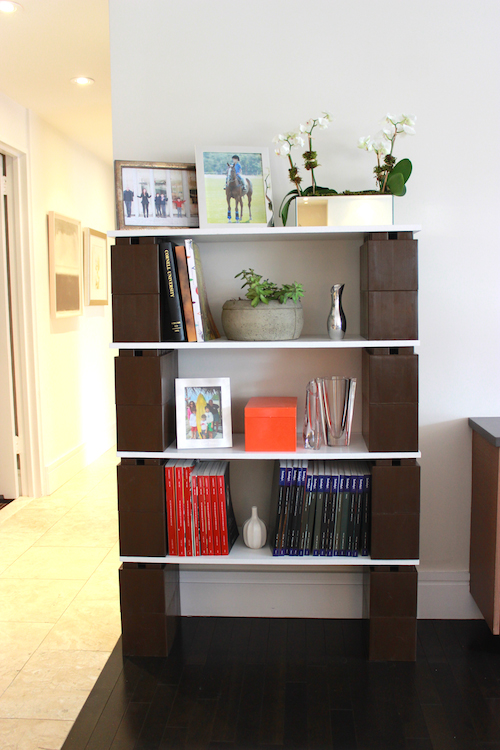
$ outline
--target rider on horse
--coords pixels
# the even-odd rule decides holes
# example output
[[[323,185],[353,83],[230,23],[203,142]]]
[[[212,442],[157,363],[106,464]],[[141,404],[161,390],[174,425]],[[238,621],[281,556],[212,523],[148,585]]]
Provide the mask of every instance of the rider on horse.
[[[241,163],[240,165],[240,160],[238,155],[233,155],[232,159],[237,181],[240,185],[242,189],[242,194],[245,194],[247,191],[247,184],[243,177]],[[229,180],[230,169],[228,172],[226,179],[226,187]]]

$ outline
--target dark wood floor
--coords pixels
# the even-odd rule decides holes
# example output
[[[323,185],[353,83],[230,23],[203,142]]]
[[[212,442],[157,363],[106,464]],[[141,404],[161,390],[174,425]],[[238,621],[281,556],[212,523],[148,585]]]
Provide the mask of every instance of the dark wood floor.
[[[271,750],[285,749],[389,750],[500,750],[500,643],[482,621],[418,621],[418,657],[416,663],[367,663],[364,650],[364,625],[363,621],[220,618],[182,618],[181,633],[169,658],[123,658],[119,641],[64,745],[62,750],[202,750]]]

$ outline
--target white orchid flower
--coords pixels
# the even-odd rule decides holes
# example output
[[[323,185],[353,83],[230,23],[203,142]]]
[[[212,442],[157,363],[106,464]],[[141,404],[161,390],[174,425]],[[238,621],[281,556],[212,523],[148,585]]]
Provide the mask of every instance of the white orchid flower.
[[[333,119],[332,115],[328,112],[322,112],[324,119],[328,121],[328,122],[332,122],[333,120]]]
[[[300,124],[299,127],[299,131],[302,133],[306,133],[308,129],[307,127],[307,123],[305,124]]]
[[[372,151],[372,145],[371,140],[369,135],[365,137],[360,137],[357,144],[358,148],[368,151]]]
[[[325,129],[328,128],[329,121],[328,119],[324,117],[320,117],[319,119],[318,117],[318,125],[321,129]]]
[[[283,134],[279,134],[275,136],[274,136],[272,140],[273,143],[280,143],[284,141],[285,140],[285,136]]]
[[[379,156],[384,156],[390,153],[390,147],[387,141],[374,141],[371,145],[374,152]]]
[[[392,141],[392,140],[394,133],[388,129],[383,129],[382,133],[382,137],[388,140],[388,141]]]
[[[302,137],[297,134],[297,135],[294,136],[292,143],[293,146],[298,146],[302,147],[305,145],[305,141]]]
[[[410,135],[415,135],[416,133],[415,129],[409,125],[405,124],[402,125],[404,133]]]
[[[275,151],[276,155],[282,157],[286,157],[289,155],[290,151],[290,146],[287,142],[283,142],[280,147],[276,148]]]
[[[401,123],[408,126],[412,127],[415,125],[416,119],[417,119],[415,115],[411,114],[407,115],[403,114],[401,116]]]
[[[385,120],[385,121],[394,126],[401,122],[401,117],[400,115],[396,116],[394,116],[389,113],[387,113]]]

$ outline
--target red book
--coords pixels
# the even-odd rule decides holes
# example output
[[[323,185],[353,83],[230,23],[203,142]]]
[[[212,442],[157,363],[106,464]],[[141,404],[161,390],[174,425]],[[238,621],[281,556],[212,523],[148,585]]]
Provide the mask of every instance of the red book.
[[[210,481],[210,500],[212,513],[213,529],[214,551],[214,555],[221,555],[220,519],[219,518],[220,514],[218,505],[217,474],[219,466],[219,462],[212,462],[209,479]]]
[[[215,550],[213,530],[213,515],[212,506],[210,498],[210,462],[207,462],[204,468],[202,477],[204,485],[204,503],[206,518],[206,525],[208,549],[208,555],[215,555]]]
[[[190,479],[191,483],[192,512],[193,522],[193,536],[194,554],[197,556],[201,555],[200,526],[199,500],[198,495],[198,485],[196,473],[196,466],[191,473]]]
[[[175,467],[175,485],[176,501],[177,523],[178,556],[186,556],[185,533],[184,504],[184,479],[183,475],[184,461],[179,460]]]
[[[195,553],[193,549],[193,511],[191,487],[191,475],[194,465],[194,461],[187,461],[185,466],[183,468],[183,484],[184,506],[185,534],[186,552],[186,556],[193,556]]]
[[[207,525],[206,522],[205,497],[204,484],[203,477],[204,463],[199,463],[194,469],[191,476],[193,488],[196,484],[196,493],[197,499],[200,533],[200,545],[201,555],[208,555]]]
[[[168,540],[168,549],[169,555],[178,555],[177,536],[176,505],[175,500],[175,469],[176,459],[170,459],[167,463],[165,467],[166,495],[167,524]]]
[[[221,548],[221,555],[229,555],[229,549],[227,523],[226,508],[225,481],[225,470],[228,462],[221,462],[219,466],[217,477],[217,488],[220,524]]]

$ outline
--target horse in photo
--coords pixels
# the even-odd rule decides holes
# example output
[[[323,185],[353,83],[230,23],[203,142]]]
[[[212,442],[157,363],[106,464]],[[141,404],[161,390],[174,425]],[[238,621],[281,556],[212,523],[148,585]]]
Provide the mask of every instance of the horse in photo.
[[[235,165],[227,163],[228,168],[226,186],[226,196],[228,208],[227,219],[231,223],[231,198],[235,201],[235,221],[240,223],[243,219],[243,196],[247,195],[248,201],[249,221],[252,221],[251,205],[253,190],[251,181],[247,178],[243,178],[244,183],[246,183],[246,188],[242,186],[235,169]]]

